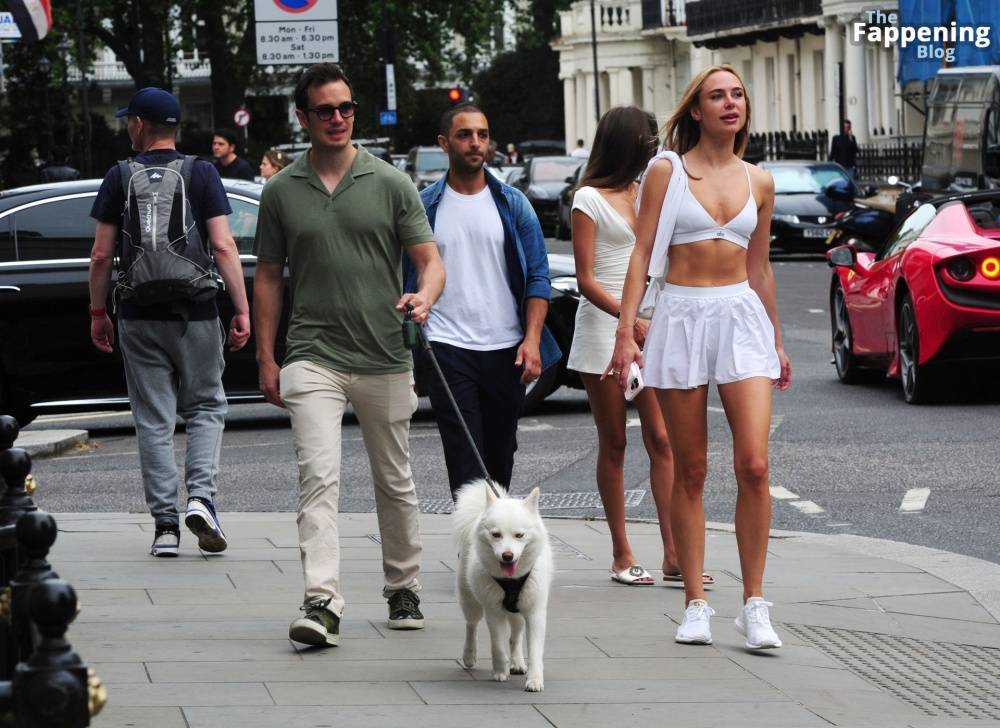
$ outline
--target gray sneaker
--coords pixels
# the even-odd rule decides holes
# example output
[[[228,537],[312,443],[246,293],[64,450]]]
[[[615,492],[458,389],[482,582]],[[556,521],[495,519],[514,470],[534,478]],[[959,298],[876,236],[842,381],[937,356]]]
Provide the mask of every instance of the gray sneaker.
[[[419,599],[413,591],[407,589],[403,589],[391,593],[388,598],[389,612],[388,629],[405,630],[424,629],[424,618],[419,609]]]
[[[289,638],[296,642],[317,646],[337,646],[339,642],[339,632],[340,618],[326,608],[331,598],[314,597],[301,606],[300,610],[305,612],[305,616],[297,618],[289,626]]]

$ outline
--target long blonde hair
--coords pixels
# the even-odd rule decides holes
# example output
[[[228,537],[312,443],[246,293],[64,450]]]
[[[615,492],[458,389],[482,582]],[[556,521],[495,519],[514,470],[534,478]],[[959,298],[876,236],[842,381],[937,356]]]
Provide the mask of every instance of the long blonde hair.
[[[742,78],[733,67],[728,64],[709,66],[694,76],[688,85],[679,104],[664,126],[664,148],[683,155],[695,146],[700,138],[700,124],[691,115],[691,109],[697,105],[702,88],[706,80],[711,74],[722,71],[734,74],[743,89],[746,113],[745,124],[735,135],[733,152],[741,159],[748,143],[751,114],[751,104]]]

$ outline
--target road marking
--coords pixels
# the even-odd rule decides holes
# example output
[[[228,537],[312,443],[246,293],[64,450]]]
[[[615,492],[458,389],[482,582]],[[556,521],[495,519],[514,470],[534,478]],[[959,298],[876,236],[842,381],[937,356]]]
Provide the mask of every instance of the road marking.
[[[781,486],[770,486],[769,490],[772,497],[779,500],[798,500],[799,496],[792,492]]]
[[[802,500],[798,501],[790,501],[789,504],[797,509],[805,515],[817,515],[825,513],[825,510],[814,502],[807,500]]]
[[[555,429],[553,425],[535,420],[529,420],[527,423],[519,424],[517,428],[519,432],[530,432],[551,430]]]
[[[826,312],[822,309],[815,308],[811,308],[806,310],[810,313],[817,314],[822,314]]]
[[[915,488],[907,491],[904,496],[900,508],[900,512],[918,512],[923,511],[930,493],[930,488]]]
[[[709,406],[707,407],[708,411],[720,413],[725,413],[725,409],[721,407]]]
[[[626,427],[641,427],[641,422],[640,418],[636,417],[634,418],[628,418],[626,422]]]
[[[774,434],[774,433],[782,423],[784,418],[784,414],[779,414],[777,415],[773,415],[769,427],[769,437]]]

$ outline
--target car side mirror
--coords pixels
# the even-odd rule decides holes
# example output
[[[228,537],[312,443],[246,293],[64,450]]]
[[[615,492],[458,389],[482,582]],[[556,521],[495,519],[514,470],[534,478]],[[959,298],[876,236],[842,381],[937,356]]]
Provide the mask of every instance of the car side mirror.
[[[575,180],[575,176],[574,175],[570,175],[565,178],[564,182],[568,184],[573,184]]]
[[[832,200],[849,203],[853,201],[856,196],[858,196],[858,191],[855,185],[850,180],[844,179],[835,179],[826,186],[823,191],[826,197]]]
[[[411,162],[407,162],[404,167],[404,171],[409,172],[411,172],[415,171],[415,164]]]
[[[857,252],[853,245],[840,245],[828,251],[826,256],[828,263],[831,268],[840,267],[844,267],[853,269],[857,263]]]

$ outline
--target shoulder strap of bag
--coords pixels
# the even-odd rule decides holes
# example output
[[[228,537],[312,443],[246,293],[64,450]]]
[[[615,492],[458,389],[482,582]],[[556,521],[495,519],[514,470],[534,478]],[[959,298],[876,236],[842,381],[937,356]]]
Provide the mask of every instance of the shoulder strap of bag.
[[[654,163],[662,159],[668,159],[672,165],[672,172],[665,197],[661,208],[648,269],[648,275],[655,278],[662,277],[666,269],[669,244],[672,237],[683,189],[685,172],[679,155],[672,151],[662,151],[651,159],[644,174],[637,199],[642,200],[642,187],[645,183],[648,172]]]

